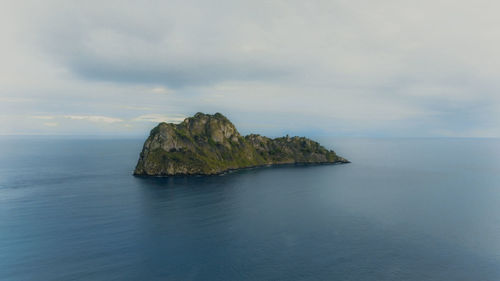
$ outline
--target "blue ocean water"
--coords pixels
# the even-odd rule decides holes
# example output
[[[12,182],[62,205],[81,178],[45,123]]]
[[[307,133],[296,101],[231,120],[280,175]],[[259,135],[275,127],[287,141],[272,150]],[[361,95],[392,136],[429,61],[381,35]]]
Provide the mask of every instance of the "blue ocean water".
[[[322,139],[322,143],[353,162],[347,165],[295,166],[250,169],[213,177],[138,178],[131,175],[143,143],[142,139],[100,139],[4,137],[0,139],[0,280],[306,280],[500,280],[500,140],[462,139]]]

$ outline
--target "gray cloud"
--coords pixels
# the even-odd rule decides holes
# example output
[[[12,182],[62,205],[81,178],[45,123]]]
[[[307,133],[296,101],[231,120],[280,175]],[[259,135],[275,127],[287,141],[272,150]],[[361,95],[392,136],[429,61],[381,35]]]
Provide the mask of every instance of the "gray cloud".
[[[141,6],[136,8],[142,11],[137,13],[129,8],[107,7],[111,13],[103,13],[93,7],[80,10],[76,18],[72,13],[72,6],[48,12],[51,16],[41,30],[37,43],[44,47],[45,52],[74,73],[86,79],[124,83],[138,83],[161,84],[173,88],[187,86],[211,85],[223,81],[266,81],[290,75],[292,70],[288,61],[281,56],[279,50],[267,46],[261,39],[253,42],[252,34],[258,36],[253,29],[253,20],[246,15],[246,19],[227,16],[225,12],[200,3],[195,6],[182,2],[176,3],[172,1],[148,7]],[[193,15],[189,18],[180,11]],[[242,12],[243,6],[234,7]]]
[[[112,59],[100,58],[96,56],[82,57],[65,62],[68,67],[77,74],[87,79],[106,81],[111,81],[121,83],[135,83],[158,84],[165,85],[172,88],[176,88],[188,86],[200,86],[211,85],[223,81],[261,81],[272,80],[287,75],[287,69],[281,67],[277,67],[256,62],[241,62],[217,60],[209,61],[185,61],[177,63],[168,61],[164,62],[149,62],[129,60],[118,62]]]

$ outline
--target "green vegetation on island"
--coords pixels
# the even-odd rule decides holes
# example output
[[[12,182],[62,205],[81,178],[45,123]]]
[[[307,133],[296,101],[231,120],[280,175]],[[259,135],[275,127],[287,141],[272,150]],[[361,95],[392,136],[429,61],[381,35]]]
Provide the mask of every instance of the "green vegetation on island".
[[[133,175],[156,176],[195,175],[210,175],[219,174],[229,170],[267,165],[294,164],[306,164],[349,163],[349,161],[339,156],[333,150],[328,150],[315,141],[302,137],[282,137],[273,139],[255,134],[241,136],[233,125],[226,117],[219,113],[213,115],[198,113],[192,117],[187,118],[179,124],[161,123],[153,129],[145,142]]]

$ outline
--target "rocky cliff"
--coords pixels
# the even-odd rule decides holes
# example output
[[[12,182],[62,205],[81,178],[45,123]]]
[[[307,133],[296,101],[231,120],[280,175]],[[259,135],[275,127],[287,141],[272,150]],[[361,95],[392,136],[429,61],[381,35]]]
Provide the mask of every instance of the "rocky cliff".
[[[194,116],[187,118],[179,124],[161,123],[153,129],[145,143],[133,175],[156,176],[193,175],[210,175],[222,173],[229,170],[243,168],[266,165],[304,163],[348,163],[349,161],[336,155],[334,151],[328,150],[315,141],[302,137],[283,137],[273,139],[253,134],[246,136],[241,136],[233,125],[226,117],[219,113],[213,115],[198,113]]]

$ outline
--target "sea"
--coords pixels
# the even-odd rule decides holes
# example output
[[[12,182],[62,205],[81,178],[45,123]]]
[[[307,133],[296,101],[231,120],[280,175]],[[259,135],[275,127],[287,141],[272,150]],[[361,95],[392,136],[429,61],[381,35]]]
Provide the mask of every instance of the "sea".
[[[0,140],[0,281],[53,280],[293,280],[500,280],[500,139],[320,138],[321,143],[353,163],[343,165],[322,165],[267,167],[241,170],[218,176],[155,178],[134,177],[132,173],[144,141],[140,138],[123,138],[3,136]]]

